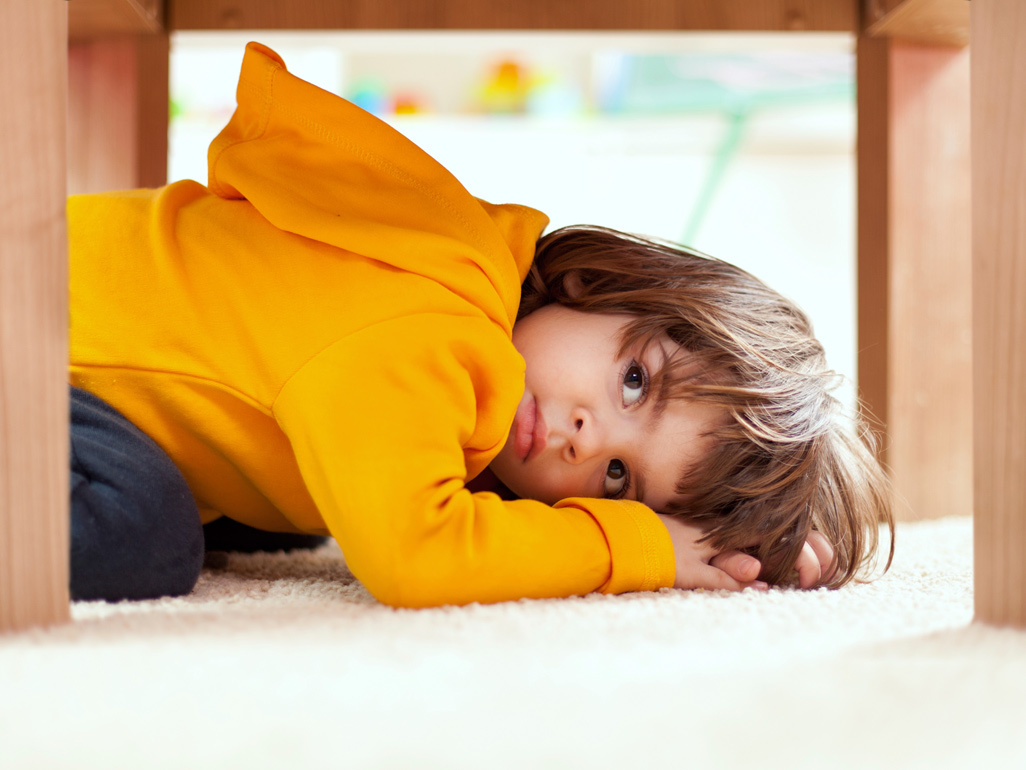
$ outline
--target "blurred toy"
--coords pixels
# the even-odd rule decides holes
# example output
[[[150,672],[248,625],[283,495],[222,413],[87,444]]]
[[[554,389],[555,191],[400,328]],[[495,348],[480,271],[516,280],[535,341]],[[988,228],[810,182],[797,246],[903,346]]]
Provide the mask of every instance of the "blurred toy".
[[[373,78],[360,78],[354,82],[352,87],[346,96],[349,101],[373,115],[382,116],[391,110],[386,88],[382,82]]]
[[[478,103],[481,110],[486,113],[513,114],[525,112],[528,93],[528,85],[526,73],[522,65],[511,59],[504,59],[496,66],[480,89],[478,95]]]

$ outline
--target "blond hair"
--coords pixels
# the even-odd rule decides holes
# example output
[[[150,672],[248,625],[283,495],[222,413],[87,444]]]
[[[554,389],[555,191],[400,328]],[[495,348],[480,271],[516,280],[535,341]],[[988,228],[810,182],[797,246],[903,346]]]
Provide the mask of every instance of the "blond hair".
[[[718,405],[727,417],[711,433],[714,449],[695,467],[684,472],[677,485],[678,498],[662,513],[676,513],[701,523],[715,547],[748,551],[762,560],[764,580],[785,583],[811,529],[821,532],[835,549],[836,571],[828,585],[835,588],[867,574],[879,546],[880,523],[890,530],[887,570],[894,552],[894,525],[889,481],[876,459],[870,435],[857,419],[847,416],[834,391],[842,378],[827,368],[824,352],[804,311],[742,269],[680,246],[593,226],[574,226],[551,232],[538,242],[535,261],[524,283],[519,318],[553,302],[584,312],[630,314],[637,318],[625,328],[622,349],[666,335],[687,352],[686,360],[671,360],[656,376],[655,387],[661,398],[683,399]]]

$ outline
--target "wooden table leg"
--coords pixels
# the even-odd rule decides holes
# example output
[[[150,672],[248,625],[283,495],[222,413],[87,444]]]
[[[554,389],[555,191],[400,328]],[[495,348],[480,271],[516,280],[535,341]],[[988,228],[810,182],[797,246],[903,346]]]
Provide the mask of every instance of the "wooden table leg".
[[[859,389],[881,433],[882,458],[889,466],[897,493],[897,515],[903,520],[970,514],[972,509],[971,230],[969,90],[970,52],[964,47],[913,44],[898,40],[862,36],[858,43],[858,235]]]
[[[65,135],[67,3],[63,0],[4,0],[0,5],[0,79],[4,96],[0,119],[0,288],[0,631],[62,622],[69,617],[68,562],[67,274],[65,220]]]
[[[1019,0],[973,0],[971,10],[972,89],[973,219],[975,546],[975,608],[978,621],[1026,628],[1026,382],[1026,138],[1026,5]]]
[[[164,32],[73,40],[69,46],[68,160],[68,193],[72,194],[160,186],[167,182],[169,99],[169,38]]]

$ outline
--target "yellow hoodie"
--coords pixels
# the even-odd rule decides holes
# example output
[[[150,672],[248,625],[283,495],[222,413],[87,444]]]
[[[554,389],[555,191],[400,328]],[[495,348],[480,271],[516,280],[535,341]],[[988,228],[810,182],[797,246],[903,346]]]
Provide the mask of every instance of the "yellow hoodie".
[[[665,529],[652,512],[638,503],[574,498],[551,507],[529,500],[505,502],[492,493],[469,493],[464,484],[483,470],[505,443],[523,388],[524,363],[510,341],[522,283],[546,217],[528,207],[490,204],[472,197],[441,165],[388,126],[347,102],[290,75],[278,55],[257,43],[247,46],[233,118],[209,148],[209,187],[188,180],[157,189],[73,197],[68,207],[71,272],[71,383],[105,399],[155,440],[173,458],[192,488],[204,521],[223,516],[266,530],[332,534],[354,573],[380,601],[402,607],[656,589],[674,582],[673,550]]]

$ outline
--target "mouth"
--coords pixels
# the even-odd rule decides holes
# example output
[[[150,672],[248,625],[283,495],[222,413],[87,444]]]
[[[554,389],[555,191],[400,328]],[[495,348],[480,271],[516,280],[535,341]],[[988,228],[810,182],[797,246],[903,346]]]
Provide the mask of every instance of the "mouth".
[[[515,441],[514,446],[517,457],[524,462],[540,453],[546,446],[547,430],[544,420],[538,408],[536,400],[533,398],[524,405],[522,412],[517,417],[515,428]]]

